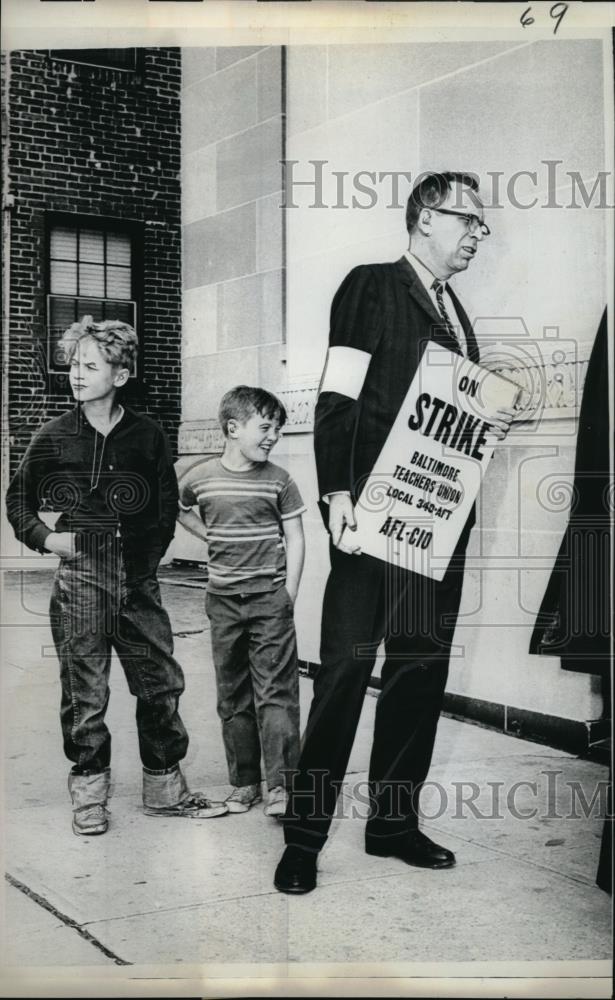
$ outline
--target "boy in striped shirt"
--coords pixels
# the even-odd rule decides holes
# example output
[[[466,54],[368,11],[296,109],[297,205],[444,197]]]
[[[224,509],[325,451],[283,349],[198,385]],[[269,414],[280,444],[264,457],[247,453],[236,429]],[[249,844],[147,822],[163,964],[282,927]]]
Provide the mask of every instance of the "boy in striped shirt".
[[[188,531],[208,543],[208,580],[206,608],[210,621],[219,713],[231,784],[235,787],[226,801],[229,812],[245,812],[261,800],[261,750],[268,792],[265,814],[280,817],[287,810],[286,775],[296,767],[299,750],[299,698],[297,654],[293,612],[304,561],[304,539],[301,515],[306,509],[294,481],[286,471],[268,460],[287,418],[284,406],[274,395],[260,388],[239,385],[225,394],[219,407],[219,420],[226,440],[223,456],[200,462],[190,470],[181,485],[179,521]]]

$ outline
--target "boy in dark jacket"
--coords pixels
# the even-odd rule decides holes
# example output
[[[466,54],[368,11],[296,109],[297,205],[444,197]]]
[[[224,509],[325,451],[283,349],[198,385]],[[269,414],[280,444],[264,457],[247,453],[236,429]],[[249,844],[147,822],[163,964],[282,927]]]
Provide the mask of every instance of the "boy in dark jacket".
[[[60,558],[50,602],[51,629],[60,662],[61,718],[65,754],[74,763],[69,776],[74,832],[83,836],[106,832],[110,773],[111,737],[104,720],[108,704],[111,651],[115,649],[137,702],[136,718],[143,771],[143,806],[147,815],[207,818],[224,814],[227,808],[189,790],[179,764],[187,753],[188,736],[178,711],[178,700],[184,688],[183,671],[173,656],[173,639],[168,615],[162,606],[156,573],[158,565],[173,536],[178,497],[176,478],[167,437],[155,421],[120,405],[116,397],[134,367],[138,344],[133,328],[117,321],[94,322],[88,316],[67,331],[63,343],[70,365],[70,384],[77,403],[76,408],[46,423],[34,437],[7,491],[7,514],[18,539],[35,551],[56,553]],[[38,516],[43,503],[62,514],[52,530]]]

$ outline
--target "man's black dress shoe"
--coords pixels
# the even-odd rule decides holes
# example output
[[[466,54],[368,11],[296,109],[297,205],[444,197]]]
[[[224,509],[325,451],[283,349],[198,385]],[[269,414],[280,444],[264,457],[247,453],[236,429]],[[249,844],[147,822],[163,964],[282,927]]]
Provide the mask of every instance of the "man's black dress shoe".
[[[438,869],[449,868],[455,865],[455,856],[451,851],[438,845],[419,830],[405,832],[402,836],[393,837],[366,835],[366,853],[372,855],[383,857],[395,857],[410,865],[423,868]]]
[[[316,886],[317,877],[316,854],[291,845],[286,848],[276,869],[274,879],[274,886],[278,891],[290,894],[304,894],[313,890]]]

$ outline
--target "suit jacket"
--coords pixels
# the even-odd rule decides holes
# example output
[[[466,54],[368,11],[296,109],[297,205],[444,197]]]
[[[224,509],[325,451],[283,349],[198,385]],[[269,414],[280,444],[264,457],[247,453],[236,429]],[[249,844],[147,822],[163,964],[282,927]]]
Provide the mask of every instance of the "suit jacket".
[[[407,392],[429,340],[434,340],[460,354],[458,344],[446,331],[441,318],[418,276],[406,257],[394,263],[361,265],[352,270],[340,286],[332,302],[329,347],[347,347],[363,353],[359,356],[368,366],[362,388],[357,399],[336,391],[322,391],[316,404],[314,440],[320,496],[335,492],[348,490],[356,501],[366,476],[371,472]],[[455,308],[466,337],[470,359],[477,363],[479,359],[478,346],[468,318],[460,303],[451,291]],[[348,351],[349,364],[354,356]]]
[[[612,572],[610,553],[611,515],[609,504],[609,486],[611,482],[609,416],[609,378],[607,314],[605,310],[594,342],[582,395],[576,451],[573,500],[568,523],[540,609],[530,643],[530,653],[561,657],[561,667],[574,671],[601,674],[608,679],[610,664],[610,639],[613,624],[610,599]]]

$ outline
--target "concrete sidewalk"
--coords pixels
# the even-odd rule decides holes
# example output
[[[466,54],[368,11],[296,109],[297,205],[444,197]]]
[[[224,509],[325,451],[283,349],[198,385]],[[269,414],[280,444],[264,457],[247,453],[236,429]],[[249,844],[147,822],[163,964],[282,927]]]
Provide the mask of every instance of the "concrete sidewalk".
[[[6,913],[3,963],[21,975],[46,967],[69,973],[71,967],[163,966],[175,979],[204,964],[218,976],[291,977],[298,963],[328,963],[340,976],[341,963],[395,963],[398,977],[445,962],[478,976],[486,963],[509,963],[496,968],[509,975],[510,963],[583,962],[571,974],[608,976],[611,951],[610,898],[594,885],[602,823],[599,808],[582,818],[582,794],[588,802],[607,775],[606,767],[539,745],[448,719],[441,720],[429,790],[424,794],[425,830],[457,852],[457,867],[439,873],[409,868],[396,861],[367,857],[363,850],[364,802],[375,698],[367,696],[338,820],[320,860],[319,890],[303,898],[284,897],[272,888],[272,874],[282,847],[282,829],[258,807],[249,813],[204,821],[148,818],[140,810],[141,778],[133,706],[119,663],[113,662],[109,723],[113,736],[113,792],[110,830],[103,838],[73,836],[58,718],[59,690],[57,665],[46,617],[50,579],[48,572],[5,573],[3,593],[3,663]],[[202,589],[163,583],[163,595],[173,622],[177,655],[186,672],[187,686],[181,709],[192,739],[185,769],[191,785],[222,799],[229,791],[216,702]],[[303,719],[310,697],[311,681],[302,679]],[[611,995],[607,978],[598,987]]]

